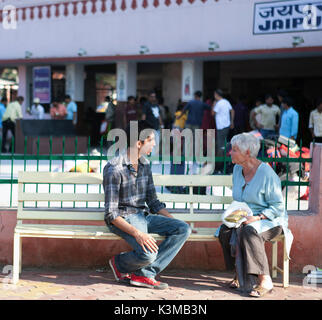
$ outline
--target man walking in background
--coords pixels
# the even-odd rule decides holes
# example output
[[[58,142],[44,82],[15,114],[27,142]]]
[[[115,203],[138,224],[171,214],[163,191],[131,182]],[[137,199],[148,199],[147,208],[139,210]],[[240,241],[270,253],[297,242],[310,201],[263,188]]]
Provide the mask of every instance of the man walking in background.
[[[185,125],[185,128],[188,128],[192,130],[194,135],[194,130],[196,129],[200,129],[201,127],[203,116],[204,110],[209,109],[209,106],[201,100],[202,95],[202,91],[196,91],[194,94],[194,99],[190,100],[186,105],[183,110],[184,114],[188,113],[187,118]]]
[[[230,103],[227,99],[223,98],[223,93],[221,89],[216,89],[214,93],[215,102],[213,107],[212,114],[215,118],[216,128],[216,156],[223,157],[225,150],[225,140],[227,143],[228,136],[230,129],[234,129],[234,119],[235,113]],[[217,166],[219,172],[222,168],[222,165]]]
[[[322,98],[319,98],[316,103],[317,108],[315,110],[311,111],[309,119],[309,126],[310,132],[311,130],[312,137],[316,143],[317,142],[322,143]]]
[[[125,109],[123,121],[124,121],[123,126],[125,129],[130,122],[131,121],[137,121],[138,119],[138,108],[136,102],[136,100],[134,96],[129,96],[128,99],[127,104]]]
[[[160,128],[163,128],[163,124],[160,110],[157,99],[155,91],[151,91],[148,96],[148,100],[144,106],[143,108],[142,115],[142,120],[144,120],[149,124],[151,128],[155,130],[156,134],[155,135],[156,148],[153,149],[152,154],[155,155],[159,148],[160,140]]]
[[[255,108],[253,113],[252,116],[254,122],[264,139],[271,135],[275,135],[278,128],[278,127],[281,111],[279,107],[277,105],[273,104],[274,100],[272,95],[268,93],[265,97],[265,104],[259,106],[259,107]],[[261,114],[261,124],[257,122],[256,118],[257,114]]]
[[[0,107],[0,138],[2,138],[2,118],[6,110],[7,100],[6,96],[5,98],[4,96],[1,100]]]
[[[7,134],[9,130],[14,138],[15,136],[15,129],[16,121],[17,119],[21,119],[23,117],[22,112],[22,108],[21,106],[24,100],[23,96],[18,96],[16,100],[16,101],[9,103],[4,114],[2,118],[2,129],[3,135],[2,148],[2,152],[5,153],[7,152],[6,146]]]
[[[65,97],[66,109],[67,111],[66,120],[72,120],[73,124],[76,125],[77,123],[77,104],[73,101],[69,95],[66,95]]]
[[[201,129],[202,121],[204,112],[206,109],[210,109],[209,105],[208,105],[201,100],[202,92],[198,90],[194,94],[194,99],[191,100],[184,106],[183,111],[177,120],[180,120],[183,116],[187,115],[187,119],[185,123],[185,128],[192,130],[192,146],[191,150],[193,154],[192,155],[188,153],[186,154],[188,157],[196,155],[196,146],[197,148],[201,147],[199,143],[196,143],[201,141],[196,141],[195,136],[195,129]],[[193,174],[197,173],[198,166],[196,161],[189,161],[189,172],[192,172]],[[184,151],[187,152],[187,150]]]
[[[281,119],[281,124],[279,132],[279,134],[292,139],[296,140],[298,132],[299,119],[299,115],[297,111],[291,106],[292,102],[290,98],[288,97],[284,97],[281,102],[282,107],[283,111]]]

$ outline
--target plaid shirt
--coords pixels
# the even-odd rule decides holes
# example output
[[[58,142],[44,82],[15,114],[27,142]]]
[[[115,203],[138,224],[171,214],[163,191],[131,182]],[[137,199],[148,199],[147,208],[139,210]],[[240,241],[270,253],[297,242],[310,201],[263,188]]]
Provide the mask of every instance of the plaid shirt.
[[[138,169],[137,173],[125,154],[114,158],[109,161],[104,168],[103,173],[103,186],[105,194],[105,213],[104,218],[106,223],[110,224],[116,217],[121,216],[123,217],[143,211],[149,212],[153,214],[157,214],[162,209],[166,207],[165,204],[159,201],[156,195],[151,169],[148,160],[142,156],[138,164]],[[147,204],[148,208],[144,205]]]

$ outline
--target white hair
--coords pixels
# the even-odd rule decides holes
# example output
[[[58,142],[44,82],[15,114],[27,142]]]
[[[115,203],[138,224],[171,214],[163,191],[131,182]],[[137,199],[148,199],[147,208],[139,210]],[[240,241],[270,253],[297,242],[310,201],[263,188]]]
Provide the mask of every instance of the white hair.
[[[249,133],[240,133],[242,134],[235,135],[231,140],[231,145],[233,146],[237,146],[242,153],[246,153],[247,150],[251,151],[250,152],[250,156],[256,158],[258,154],[260,147],[260,143],[258,138],[257,138],[253,135]]]

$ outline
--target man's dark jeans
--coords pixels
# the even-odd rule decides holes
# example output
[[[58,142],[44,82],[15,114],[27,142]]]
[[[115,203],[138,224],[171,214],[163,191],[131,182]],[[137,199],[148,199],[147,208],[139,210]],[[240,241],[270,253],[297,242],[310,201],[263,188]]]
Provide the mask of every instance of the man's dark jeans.
[[[2,122],[2,145],[1,152],[3,153],[7,152],[6,147],[7,134],[10,129],[11,132],[13,137],[15,137],[15,123],[9,119],[8,119]],[[9,149],[10,151],[10,148]]]
[[[122,237],[133,249],[132,251],[126,252],[115,256],[115,263],[118,270],[122,273],[134,273],[138,276],[150,277],[154,277],[167,267],[179,251],[191,233],[191,228],[186,222],[155,214],[146,214],[142,212],[134,214],[132,214],[124,218],[127,222],[139,230],[146,233],[156,233],[166,237],[159,245],[159,249],[157,253],[149,252],[151,251],[145,252],[134,237],[124,232],[112,224],[107,226],[110,230],[110,231]]]

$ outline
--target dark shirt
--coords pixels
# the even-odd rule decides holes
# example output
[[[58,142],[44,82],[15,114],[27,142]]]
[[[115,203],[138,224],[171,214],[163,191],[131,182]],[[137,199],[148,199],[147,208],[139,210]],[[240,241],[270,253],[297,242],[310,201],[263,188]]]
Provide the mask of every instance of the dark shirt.
[[[235,127],[241,130],[242,132],[246,130],[246,127],[248,119],[248,108],[242,103],[237,103],[233,108],[235,112],[234,123]]]
[[[159,130],[160,126],[159,118],[160,116],[160,109],[158,105],[156,104],[153,105],[149,102],[148,102],[144,105],[143,110],[143,114],[147,115],[146,116],[146,122],[155,130]]]
[[[126,112],[126,120],[128,124],[130,121],[134,121],[138,120],[137,110],[137,106],[132,104],[127,104],[125,112]]]
[[[200,100],[192,100],[188,102],[188,104],[184,107],[184,111],[188,110],[188,117],[186,123],[187,124],[194,125],[198,125],[200,129],[202,123],[203,115],[205,109],[210,109],[210,106]]]
[[[138,169],[137,173],[129,161],[126,154],[114,158],[109,161],[104,168],[103,173],[103,185],[105,196],[105,213],[104,218],[106,223],[110,224],[116,217],[120,216],[125,217],[131,214],[135,214],[141,211],[149,212],[153,214],[157,214],[162,209],[166,207],[164,203],[160,202],[157,197],[153,181],[150,165],[147,159],[143,157],[141,157],[138,163]]]

